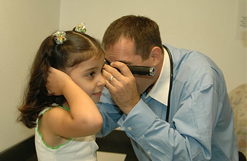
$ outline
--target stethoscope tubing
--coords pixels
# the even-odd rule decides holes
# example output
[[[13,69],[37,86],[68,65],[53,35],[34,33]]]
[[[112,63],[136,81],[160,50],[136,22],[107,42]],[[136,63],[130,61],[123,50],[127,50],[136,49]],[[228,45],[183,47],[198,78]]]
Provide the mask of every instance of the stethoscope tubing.
[[[173,78],[173,61],[171,53],[169,49],[164,45],[163,46],[167,52],[169,57],[170,63],[170,83],[168,97],[167,114],[166,112],[166,122],[169,122],[170,105],[171,95],[172,88]]]

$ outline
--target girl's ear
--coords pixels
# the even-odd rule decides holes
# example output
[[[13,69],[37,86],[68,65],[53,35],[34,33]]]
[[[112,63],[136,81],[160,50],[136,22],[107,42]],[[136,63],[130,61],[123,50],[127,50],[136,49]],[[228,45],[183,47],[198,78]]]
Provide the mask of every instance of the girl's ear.
[[[162,52],[162,48],[161,50],[160,48],[156,46],[152,48],[150,56],[151,60],[153,64],[153,66],[157,66],[162,60],[162,54],[163,56]]]

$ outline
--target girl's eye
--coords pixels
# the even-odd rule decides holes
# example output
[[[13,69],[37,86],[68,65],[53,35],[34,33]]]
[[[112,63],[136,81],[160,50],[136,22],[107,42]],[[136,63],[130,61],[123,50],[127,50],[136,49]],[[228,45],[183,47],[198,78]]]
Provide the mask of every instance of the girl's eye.
[[[87,75],[90,77],[92,77],[95,73],[96,72],[92,72]]]

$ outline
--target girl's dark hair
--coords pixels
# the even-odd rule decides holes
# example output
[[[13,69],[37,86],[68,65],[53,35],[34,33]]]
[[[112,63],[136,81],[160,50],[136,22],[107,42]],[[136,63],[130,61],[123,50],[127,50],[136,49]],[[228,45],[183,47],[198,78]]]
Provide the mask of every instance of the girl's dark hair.
[[[39,114],[45,107],[50,106],[54,103],[61,105],[67,100],[62,96],[56,96],[48,94],[46,87],[46,80],[48,75],[48,71],[49,67],[53,67],[63,71],[69,67],[73,67],[82,62],[88,60],[93,57],[98,58],[105,54],[100,44],[97,40],[86,34],[79,33],[74,31],[66,31],[66,36],[65,36],[67,40],[62,43],[64,44],[56,44],[54,40],[54,36],[52,35],[46,38],[42,43],[36,55],[30,72],[30,76],[28,85],[24,94],[24,98],[22,104],[18,108],[21,113],[17,120],[21,122],[29,128],[32,128],[36,126],[36,120]]]
[[[102,40],[103,48],[106,50],[113,45],[121,38],[126,38],[134,41],[135,48],[136,54],[141,56],[143,60],[147,60],[151,51],[153,47],[157,46],[162,49],[162,43],[160,35],[159,27],[156,22],[148,18],[143,16],[128,15],[120,18],[112,22],[108,28],[107,29],[104,35]]]

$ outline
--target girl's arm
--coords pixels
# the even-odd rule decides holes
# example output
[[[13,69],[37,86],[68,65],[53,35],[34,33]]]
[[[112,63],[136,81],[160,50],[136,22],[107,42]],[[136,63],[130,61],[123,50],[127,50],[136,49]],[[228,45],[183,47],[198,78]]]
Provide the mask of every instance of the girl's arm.
[[[54,134],[65,137],[79,137],[94,134],[101,130],[103,120],[95,104],[89,96],[75,83],[73,81],[67,74],[61,71],[51,67],[49,70],[49,74],[47,80],[47,88],[55,95],[64,95],[69,105],[70,112],[67,111],[61,108],[54,108],[48,111],[43,117],[43,121]]]

